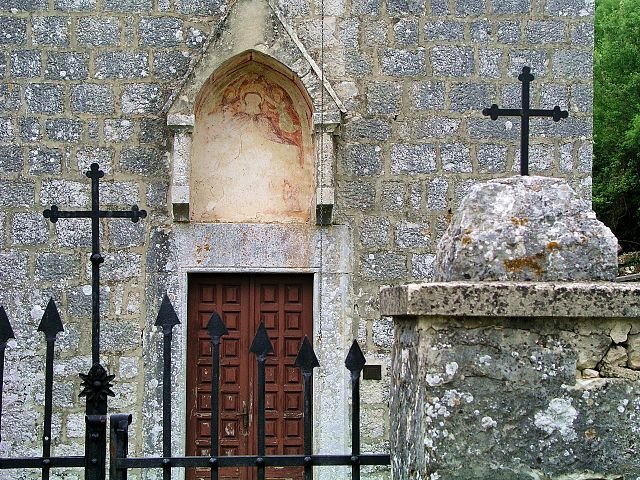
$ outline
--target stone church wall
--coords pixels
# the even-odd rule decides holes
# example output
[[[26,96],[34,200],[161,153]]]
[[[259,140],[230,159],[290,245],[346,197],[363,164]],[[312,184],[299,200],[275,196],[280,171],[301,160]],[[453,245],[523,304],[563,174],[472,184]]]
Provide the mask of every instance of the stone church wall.
[[[89,184],[83,172],[96,161],[106,173],[101,199],[105,207],[127,208],[134,202],[150,213],[144,221],[111,220],[104,223],[103,312],[103,349],[107,366],[118,378],[118,396],[110,403],[114,411],[134,412],[133,430],[141,438],[141,402],[152,373],[141,360],[161,296],[173,280],[167,246],[174,227],[167,198],[171,171],[166,113],[170,99],[199,60],[207,43],[225,29],[221,21],[235,2],[219,0],[0,0],[0,300],[12,321],[18,341],[9,347],[4,414],[19,418],[3,436],[0,451],[5,456],[40,452],[37,424],[42,409],[41,382],[42,346],[35,331],[50,295],[60,304],[66,328],[57,351],[54,430],[56,439],[54,451],[60,454],[82,451],[83,402],[78,400],[77,372],[89,369],[90,269],[87,252],[90,245],[89,221],[73,220],[51,224],[42,217],[42,210],[54,203],[64,209],[85,209],[89,203]],[[544,120],[532,122],[531,173],[566,177],[583,196],[590,196],[593,2],[584,0],[325,0],[323,24],[319,1],[283,0],[275,4],[326,76],[347,109],[336,143],[334,224],[344,225],[351,243],[350,295],[343,308],[356,320],[351,333],[361,341],[370,363],[383,365],[383,381],[363,381],[365,448],[379,450],[388,446],[388,369],[392,322],[379,316],[377,293],[381,285],[431,279],[435,246],[458,203],[473,183],[517,172],[519,122],[484,118],[480,109],[497,102],[501,107],[519,107],[520,85],[516,77],[523,65],[530,65],[535,75],[533,106],[567,108],[571,116],[557,124]],[[132,453],[142,453],[143,443],[132,443]]]

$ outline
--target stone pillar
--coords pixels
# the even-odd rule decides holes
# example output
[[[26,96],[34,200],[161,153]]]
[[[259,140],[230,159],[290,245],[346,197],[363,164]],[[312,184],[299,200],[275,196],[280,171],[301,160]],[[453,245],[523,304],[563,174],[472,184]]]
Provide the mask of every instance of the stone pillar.
[[[640,456],[637,452],[640,440],[640,285],[605,281],[615,276],[616,240],[563,181],[525,177],[494,181],[475,187],[464,201],[438,247],[437,264],[439,282],[383,288],[380,297],[381,313],[394,318],[394,340],[391,383],[391,451],[394,479],[564,479],[636,479],[640,474]]]

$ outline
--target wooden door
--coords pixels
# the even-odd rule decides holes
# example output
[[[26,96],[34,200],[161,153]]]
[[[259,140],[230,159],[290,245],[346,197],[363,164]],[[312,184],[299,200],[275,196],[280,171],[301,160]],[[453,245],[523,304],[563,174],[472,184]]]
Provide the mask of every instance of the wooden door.
[[[230,332],[223,339],[221,344],[219,445],[221,455],[255,455],[257,443],[256,357],[248,352],[259,323],[264,322],[274,347],[274,354],[268,358],[265,369],[266,389],[265,403],[266,409],[266,455],[303,454],[302,391],[302,380],[299,370],[293,366],[302,338],[306,335],[312,338],[312,275],[239,275],[231,274],[201,275],[189,276],[187,367],[187,455],[209,455],[211,442],[210,408],[211,374],[211,343],[206,327],[212,312],[218,311]],[[276,480],[302,480],[302,470],[298,468],[268,468],[266,478]],[[255,468],[228,468],[220,470],[220,480],[254,480]],[[188,470],[187,480],[210,479],[210,470]]]

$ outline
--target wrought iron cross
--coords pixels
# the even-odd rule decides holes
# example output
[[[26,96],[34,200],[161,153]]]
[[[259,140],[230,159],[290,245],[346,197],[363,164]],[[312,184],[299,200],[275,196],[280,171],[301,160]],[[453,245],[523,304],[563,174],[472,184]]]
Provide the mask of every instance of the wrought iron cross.
[[[85,175],[91,179],[91,211],[61,211],[55,204],[43,212],[44,217],[55,223],[61,218],[90,218],[92,231],[92,252],[90,258],[92,265],[92,363],[95,365],[99,364],[100,308],[100,281],[99,277],[100,265],[105,260],[100,251],[100,218],[130,218],[134,223],[148,214],[134,205],[127,211],[113,211],[99,210],[99,179],[104,177],[104,172],[100,170],[98,163],[92,163]]]
[[[486,108],[482,110],[483,115],[488,116],[493,120],[497,120],[501,116],[517,116],[521,117],[521,143],[520,147],[521,169],[521,175],[529,175],[529,149],[530,117],[552,117],[555,122],[568,117],[568,111],[562,110],[557,105],[552,109],[530,109],[530,82],[534,80],[534,77],[529,66],[523,66],[521,74],[517,77],[522,83],[522,107],[519,109],[500,109],[497,104],[493,104],[490,108]]]

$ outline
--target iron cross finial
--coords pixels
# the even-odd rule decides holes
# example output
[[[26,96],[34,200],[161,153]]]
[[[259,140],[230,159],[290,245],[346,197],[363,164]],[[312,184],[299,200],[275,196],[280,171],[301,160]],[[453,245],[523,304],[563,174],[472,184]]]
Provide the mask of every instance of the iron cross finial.
[[[488,116],[493,120],[497,120],[500,116],[519,116],[521,119],[521,144],[520,148],[521,168],[521,175],[529,175],[529,132],[530,134],[529,121],[530,117],[550,117],[556,122],[563,118],[568,118],[568,111],[562,110],[557,105],[552,109],[530,109],[530,83],[535,78],[529,66],[523,66],[521,74],[517,77],[522,83],[522,107],[519,109],[500,109],[497,104],[493,104],[490,108],[486,108],[482,110],[483,115]]]

